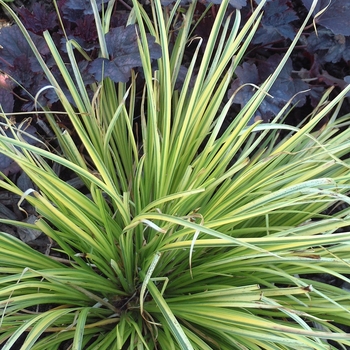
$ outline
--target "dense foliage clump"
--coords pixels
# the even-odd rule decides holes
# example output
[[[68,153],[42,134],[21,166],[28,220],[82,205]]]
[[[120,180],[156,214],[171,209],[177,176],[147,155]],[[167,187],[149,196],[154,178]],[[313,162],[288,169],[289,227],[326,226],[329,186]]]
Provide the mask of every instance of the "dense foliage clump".
[[[350,190],[350,115],[341,113],[350,85],[333,95],[333,86],[324,91],[320,100],[298,126],[285,120],[295,103],[311,105],[317,101],[315,92],[299,92],[312,84],[309,78],[296,74],[294,51],[312,30],[312,7],[302,21],[291,3],[261,1],[251,9],[244,1],[226,0],[214,5],[196,1],[171,3],[154,0],[150,4],[114,2],[78,0],[57,1],[56,15],[35,4],[35,11],[16,9],[19,16],[0,0],[15,22],[13,26],[3,29],[0,35],[3,95],[7,97],[0,115],[0,154],[8,164],[1,172],[0,194],[11,194],[12,202],[0,203],[0,344],[3,350],[42,350],[179,349],[183,350],[286,349],[334,350],[350,346],[349,292]],[[126,17],[118,16],[119,5],[127,7]],[[41,238],[44,243],[39,250],[32,244]],[[332,285],[323,276],[338,280]],[[12,173],[14,163],[21,174]],[[271,11],[264,17],[264,6]],[[47,130],[45,138],[38,130]],[[265,42],[270,35],[274,42]]]

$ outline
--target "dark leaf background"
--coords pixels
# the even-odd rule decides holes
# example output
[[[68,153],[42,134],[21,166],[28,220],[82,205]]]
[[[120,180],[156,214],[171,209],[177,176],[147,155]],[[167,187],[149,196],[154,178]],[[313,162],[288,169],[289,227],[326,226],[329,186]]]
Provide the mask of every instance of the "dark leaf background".
[[[20,30],[16,24],[15,25],[2,28],[0,32],[0,43],[1,47],[0,54],[1,59],[0,62],[0,68],[6,71],[8,67],[13,66],[15,59],[19,57],[27,57],[31,65],[32,71],[37,71],[41,69],[40,65],[37,61],[34,54],[31,49],[25,38]],[[49,54],[49,50],[43,37],[30,33],[31,38],[40,53],[44,56]]]
[[[336,63],[343,59],[346,61],[350,61],[350,37],[339,34],[335,35],[328,29],[320,28],[317,33],[311,33],[308,39],[307,46],[308,50],[313,53],[317,54],[318,58],[321,63],[330,62]]]
[[[350,35],[350,0],[331,0],[333,1],[325,0],[319,0],[314,11],[314,15],[318,13],[324,9],[328,6],[326,10],[321,16],[316,18],[316,22],[321,25],[331,30],[335,34],[341,34],[346,36]],[[310,10],[312,4],[312,0],[302,0],[307,9]]]
[[[52,30],[56,28],[58,24],[57,13],[48,11],[44,5],[37,2],[36,4],[35,2],[31,11],[25,7],[21,7],[17,9],[19,15],[22,22],[28,31],[41,35],[46,30]]]
[[[110,55],[110,60],[99,58],[90,64],[89,72],[94,76],[97,81],[101,81],[105,77],[109,77],[115,82],[127,82],[130,76],[131,69],[142,65],[137,42],[137,28],[134,24],[126,27],[118,27],[113,29],[108,33],[106,35],[106,42],[108,51]],[[148,39],[149,49],[151,58],[156,59],[161,57],[161,50],[159,45],[155,43],[154,39],[149,34]]]
[[[297,77],[292,77],[292,72],[293,68],[291,59],[288,59],[286,64],[268,93],[274,98],[267,96],[264,100],[255,116],[249,123],[253,123],[257,115],[266,122],[278,114],[283,107],[292,99],[293,104],[298,103],[298,107],[304,106],[306,99],[306,93],[295,95],[300,92],[308,89],[308,85]],[[261,62],[257,65],[254,63],[245,62],[240,66],[236,70],[237,79],[234,80],[228,93],[229,97],[235,94],[233,103],[240,104],[242,108],[244,107],[255,93],[257,89],[250,85],[240,87],[245,84],[253,84],[259,86],[273,73],[282,58],[280,55],[275,54],[265,61]]]
[[[0,171],[6,174],[6,175],[10,172],[18,171],[20,170],[17,165],[16,167],[14,164],[13,160],[4,154],[0,152]],[[34,144],[37,143],[37,139],[35,139],[36,128],[30,125],[30,126],[20,129],[26,131],[24,132],[34,137],[32,137],[28,136],[22,133],[21,134],[22,138],[27,142],[30,144]],[[14,138],[13,134],[10,129],[4,129],[0,127],[1,128],[0,133],[5,135],[11,138]],[[16,126],[18,127],[18,123]]]
[[[5,88],[0,87],[0,96],[1,108],[1,112],[7,113],[11,113],[13,111],[14,103],[13,93],[9,90]]]
[[[64,17],[65,18],[70,21],[75,23],[80,19],[86,15],[92,15],[93,13],[90,0],[59,0],[58,5],[62,12]],[[108,2],[108,0],[96,0],[96,4],[97,4],[99,10],[101,10],[103,4]]]
[[[110,57],[106,59],[99,58],[99,43],[90,0],[57,0],[65,31],[58,26],[58,17],[53,6],[45,2],[34,2],[31,8],[16,8],[18,14],[43,58],[70,101],[74,105],[73,100],[43,38],[43,31],[48,30],[56,45],[68,71],[73,73],[66,50],[66,40],[74,40],[84,49],[88,59],[75,50],[75,58],[83,77],[87,90],[92,98],[93,92],[89,85],[106,77],[110,78],[115,82],[128,82],[132,68],[140,71],[139,78],[143,78],[135,25],[126,26],[129,10],[125,10],[122,3],[117,2],[111,21],[110,32],[105,36]],[[256,116],[268,121],[277,114],[282,106],[301,90],[312,89],[309,93],[299,94],[292,102],[304,107],[305,101],[315,107],[326,87],[336,85],[339,90],[347,84],[344,77],[350,75],[350,1],[340,0],[332,0],[328,10],[317,21],[318,36],[311,25],[302,36],[296,50],[270,91],[274,98],[266,97]],[[231,86],[231,95],[241,84],[252,83],[260,85],[275,68],[288,48],[298,29],[306,11],[302,4],[309,8],[313,0],[268,0],[264,7],[264,14],[258,30],[247,52],[236,72],[236,77]],[[15,88],[15,84],[4,86],[0,85],[0,103],[6,112],[19,111],[30,111],[34,109],[33,97],[43,87],[49,84],[24,37],[16,25],[0,29],[0,68],[5,75],[11,76],[25,89]],[[213,0],[214,4],[192,34],[203,39],[203,51],[221,0]],[[234,12],[235,8],[241,9],[242,25],[248,20],[253,6],[261,1],[231,0],[228,15]],[[59,106],[57,93],[52,89],[47,89],[40,94],[38,101],[42,106]],[[251,86],[245,86],[236,94],[234,103],[244,106],[256,90]],[[154,60],[161,57],[161,48],[149,34],[148,39],[149,50]],[[180,89],[189,63],[184,61],[175,88]],[[202,0],[197,4],[196,11],[198,16],[206,10],[210,0]],[[319,0],[315,13],[328,5],[329,0]],[[100,12],[107,7],[108,0],[98,0],[97,5]],[[174,39],[181,24],[181,15],[174,29]],[[193,52],[190,46],[186,56],[189,61]],[[174,1],[162,0],[163,5],[171,5]],[[190,0],[182,0],[180,4],[187,4]],[[157,69],[156,61],[153,69]],[[13,98],[19,95],[21,99]]]
[[[276,0],[265,4],[265,14],[261,21],[261,25],[253,39],[253,43],[270,43],[284,38],[287,39],[293,39],[295,32],[294,27],[290,23],[298,18],[296,15],[294,10],[287,6],[285,0]]]

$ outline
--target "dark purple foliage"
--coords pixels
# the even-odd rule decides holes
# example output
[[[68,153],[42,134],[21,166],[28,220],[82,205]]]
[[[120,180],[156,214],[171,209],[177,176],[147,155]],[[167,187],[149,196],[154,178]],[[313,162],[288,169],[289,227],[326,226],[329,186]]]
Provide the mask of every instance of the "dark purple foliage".
[[[306,102],[313,107],[317,105],[325,88],[333,85],[341,89],[349,82],[338,78],[350,73],[348,62],[350,61],[350,1],[332,0],[331,4],[322,16],[316,18],[317,26],[317,33],[315,33],[313,26],[309,26],[300,39],[299,47],[295,51],[292,60],[289,60],[269,92],[274,98],[266,97],[256,114],[264,120],[268,120],[275,116],[285,104],[293,98],[292,103],[297,103],[297,107],[303,106]],[[265,4],[263,17],[252,43],[250,54],[236,71],[236,78],[231,86],[230,95],[237,91],[234,101],[243,107],[254,93],[255,89],[250,85],[237,90],[242,84],[255,84],[260,85],[274,70],[281,58],[276,52],[285,52],[303,20],[306,13],[298,1],[272,0]],[[329,4],[329,0],[319,0],[315,13],[321,10]],[[306,7],[310,8],[312,0],[302,0]],[[329,62],[343,68],[333,69]],[[299,92],[309,89],[307,93],[298,94]],[[249,11],[244,12],[249,16]]]
[[[110,32],[106,34],[106,41],[108,52],[110,56],[110,60],[103,59],[99,58],[92,62],[90,66],[89,72],[93,74],[97,81],[102,81],[102,72],[104,73],[104,77],[108,76],[110,78],[115,82],[121,81],[124,82],[128,81],[130,74],[130,70],[134,67],[140,67],[142,64],[137,43],[138,36],[134,25],[130,25],[125,28],[121,27],[113,28]],[[154,42],[154,39],[150,36],[148,36],[148,41],[151,58],[157,59],[161,57],[161,53],[160,46]]]
[[[97,31],[95,23],[94,16],[92,15],[86,15],[76,21],[76,25],[72,26],[67,26],[66,31],[69,40],[73,40],[77,42],[85,51],[91,51],[95,49],[99,48]],[[62,51],[67,52],[66,47],[66,37],[62,37],[61,40],[62,47]]]
[[[33,71],[38,71],[40,68],[40,66],[36,59],[34,54],[22,33],[17,25],[1,28],[0,37],[0,43],[1,47],[0,56],[0,68],[5,71],[10,67],[14,65],[14,61],[19,57],[26,57],[30,62]],[[44,38],[35,34],[30,33],[31,38],[40,53],[45,56],[50,52],[45,42]]]
[[[245,0],[230,0],[230,5],[235,8],[240,9],[245,6],[247,5],[247,1]],[[213,2],[215,4],[220,4],[221,2],[221,0],[214,0],[210,1]]]
[[[309,86],[302,80],[297,76],[292,73],[293,69],[292,60],[289,58],[283,68],[277,79],[271,88],[269,92],[273,97],[273,99],[271,99],[271,103],[275,105],[279,105],[279,107],[283,107],[287,102],[291,100],[293,104],[298,103],[298,107],[302,107],[306,101],[306,94],[297,94],[303,91],[308,90]],[[273,74],[278,65],[282,59],[282,56],[275,54],[267,59],[267,60],[259,64],[260,72],[260,76],[263,81],[267,79],[269,75]]]
[[[95,82],[99,82],[106,77],[110,77],[115,82],[127,82],[130,77],[131,70],[141,66],[141,61],[138,47],[136,29],[134,25],[125,27],[127,16],[116,16],[110,23],[119,27],[111,27],[110,32],[106,34],[106,42],[110,55],[109,59],[102,59],[98,58],[99,43],[95,21],[91,6],[90,0],[59,0],[58,4],[64,23],[64,31],[58,27],[58,16],[54,9],[49,10],[42,4],[35,2],[31,10],[23,8],[17,9],[20,18],[27,29],[37,49],[71,103],[73,100],[43,37],[44,30],[49,32],[59,51],[60,55],[72,77],[74,78],[67,52],[67,39],[78,43],[89,56],[88,60],[75,49],[75,57],[89,94],[94,95],[89,85]],[[14,25],[0,29],[0,69],[14,80],[21,88],[16,93],[21,96],[20,109],[24,111],[30,111],[34,109],[34,98],[41,89],[49,84],[41,66],[18,26]],[[12,112],[14,107],[12,89],[16,88],[16,83],[0,92],[0,104],[6,107],[7,112]],[[38,97],[37,102],[43,106],[50,106],[58,101],[58,97],[54,89],[45,89]],[[149,34],[148,40],[152,58],[159,58],[161,54],[160,47]],[[100,11],[107,0],[101,0],[96,2]]]
[[[262,43],[273,42],[282,39],[293,39],[295,33],[295,29],[290,23],[298,18],[293,10],[287,5],[285,0],[277,0],[270,2],[265,5],[265,14],[262,19],[261,26],[258,30],[253,40],[253,43]]]
[[[106,34],[106,42],[108,51],[110,56],[110,60],[98,58],[91,63],[89,71],[100,82],[104,77],[108,76],[115,82],[121,81],[126,83],[130,76],[130,70],[134,67],[139,67],[142,65],[137,42],[138,35],[137,34],[137,27],[133,25],[125,27],[116,27]],[[161,52],[160,47],[151,36],[148,36],[149,47],[151,58],[156,59],[161,58]]]
[[[12,86],[13,89],[17,84],[25,89],[20,89],[19,94],[25,99],[21,109],[25,111],[32,110],[33,106],[32,101],[34,96],[47,82],[40,65],[37,60],[34,54],[19,28],[15,25],[10,27],[6,27],[1,30],[0,39],[1,50],[0,51],[0,69],[13,79],[17,83]],[[48,56],[49,50],[45,42],[44,38],[31,32],[30,34],[31,38],[44,59],[45,61]],[[3,100],[4,96],[0,94],[0,103],[3,104],[7,102]],[[40,100],[45,104],[46,101]]]
[[[299,78],[292,76],[292,62],[289,58],[281,72],[268,93],[274,98],[267,96],[262,103],[257,113],[265,122],[277,115],[280,110],[290,101],[300,107],[304,105],[306,101],[306,93],[297,94],[308,89],[308,85]],[[282,57],[279,55],[273,55],[265,61],[259,62],[258,64],[245,62],[240,66],[236,70],[237,79],[233,82],[229,91],[229,97],[235,94],[233,102],[241,105],[242,109],[255,93],[256,89],[252,84],[259,86],[274,72]],[[248,84],[242,88],[243,84]]]
[[[0,111],[6,113],[10,113],[13,111],[14,103],[13,93],[9,90],[5,88],[0,87],[0,92],[1,110],[3,111]]]
[[[142,71],[137,39],[137,29],[134,25],[126,26],[129,13],[120,2],[116,2],[110,25],[110,29],[105,38],[109,54],[109,58],[100,58],[98,36],[90,0],[57,0],[64,31],[60,25],[54,8],[37,1],[31,9],[21,8],[16,10],[42,57],[71,103],[75,104],[43,37],[44,30],[49,32],[70,74],[74,78],[66,47],[68,40],[76,42],[84,49],[88,59],[75,50],[75,57],[88,92],[92,98],[91,84],[108,77],[115,82],[128,82],[132,68]],[[302,107],[306,102],[315,107],[325,87],[332,85],[342,88],[349,82],[343,77],[350,74],[350,1],[333,0],[323,15],[316,18],[318,34],[311,25],[303,34],[293,57],[289,60],[270,91],[274,98],[266,97],[257,114],[264,120],[268,120],[275,116],[288,101],[293,98],[292,103]],[[305,16],[305,9],[302,4],[309,8],[313,0],[268,0],[265,5],[263,17],[255,37],[240,65],[237,69],[235,79],[232,84],[230,94],[238,91],[233,102],[244,106],[256,90],[250,85],[237,89],[244,84],[253,84],[260,85],[272,73],[289,46]],[[25,89],[16,88],[16,84],[7,82],[0,84],[0,103],[5,112],[10,113],[14,110],[34,111],[34,97],[41,89],[49,84],[35,56],[18,27],[14,25],[0,29],[0,68],[4,74],[2,78],[10,76]],[[211,0],[214,5],[207,13],[201,23],[194,29],[193,36],[202,37],[204,44],[209,36],[221,0]],[[243,26],[250,17],[251,6],[261,1],[230,0],[229,14],[241,8]],[[38,97],[38,103],[43,106],[59,105],[58,98],[54,89],[45,89]],[[161,48],[149,34],[148,43],[152,59],[161,57]],[[210,0],[200,0],[197,4],[196,11],[198,18],[205,10]],[[97,0],[97,7],[100,12],[106,9],[108,0]],[[329,0],[319,0],[315,13],[329,4]],[[330,65],[341,65],[341,69],[335,73],[329,70]],[[179,77],[175,87],[180,90],[183,78]],[[170,5],[173,0],[161,0],[164,6]],[[180,69],[182,76],[186,71],[186,61]],[[301,90],[310,89],[309,93],[298,94]],[[190,0],[184,0],[180,3],[186,5]],[[191,58],[191,47],[186,57]],[[13,98],[20,95],[20,99]]]
[[[230,0],[229,2],[232,7],[239,9],[247,5],[247,0]],[[218,5],[221,4],[222,0],[201,0],[200,3],[205,4],[210,4],[210,3]],[[162,5],[164,6],[168,6],[176,2],[176,0],[161,0]],[[190,0],[181,0],[180,3],[182,5],[186,5],[192,1]]]
[[[93,13],[90,0],[60,0],[58,3],[59,7],[63,14],[64,18],[74,23],[76,23],[83,17],[87,15],[92,15]],[[109,1],[107,0],[98,0],[96,1],[99,11],[102,7],[102,3],[105,3]]]
[[[252,84],[258,85],[260,81],[257,66],[253,63],[244,62],[242,65],[237,67],[235,72],[237,77],[232,84],[231,88],[228,92],[229,97],[234,96],[233,103],[239,104],[243,108],[249,101],[256,91],[256,90]],[[262,114],[259,110],[256,114]],[[249,123],[253,123],[252,119]],[[244,86],[244,84],[248,84]]]
[[[31,11],[23,7],[19,8],[17,11],[19,15],[22,22],[28,31],[30,31],[36,34],[41,35],[46,30],[54,30],[58,24],[58,20],[56,12],[50,12],[46,9],[44,5],[39,3],[34,3],[33,7]]]
[[[4,154],[0,152],[0,172],[1,172],[7,176],[8,174],[18,172],[20,169],[16,163],[10,158]],[[38,142],[39,141],[35,138],[36,128],[32,126],[26,126],[28,127],[23,127],[19,129],[15,129],[15,133],[19,133],[20,135],[24,140],[26,142],[33,145],[34,144]],[[1,126],[0,128],[0,133],[1,135],[5,134],[6,136],[10,138],[14,138],[14,136],[12,132],[9,128],[4,130]],[[17,123],[16,127],[20,126]]]
[[[309,36],[308,41],[307,47],[309,51],[313,53],[317,53],[318,60],[322,63],[327,62],[331,62],[336,63],[342,60],[349,61],[350,59],[350,37],[347,37],[341,34],[334,35],[330,30],[326,29],[319,29],[317,33],[313,33]]]
[[[323,26],[331,30],[335,34],[339,34],[343,35],[348,36],[350,35],[350,1],[346,0],[318,0],[314,13],[314,15],[320,13],[323,9],[327,9],[319,16],[316,16],[315,20],[318,24]],[[302,0],[304,4],[308,10],[310,9],[313,1],[311,0]]]

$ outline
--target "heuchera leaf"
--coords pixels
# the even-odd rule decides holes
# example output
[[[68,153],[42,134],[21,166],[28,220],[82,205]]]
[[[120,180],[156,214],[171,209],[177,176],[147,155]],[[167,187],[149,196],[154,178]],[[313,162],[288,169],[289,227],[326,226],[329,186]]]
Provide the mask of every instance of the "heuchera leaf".
[[[127,82],[130,76],[130,71],[131,67],[121,64],[118,63],[118,60],[110,60],[101,58],[97,58],[99,59],[94,60],[90,65],[89,71],[95,78],[99,82],[103,80],[104,78],[109,77],[112,81],[117,82]],[[140,64],[135,63],[134,68]]]
[[[20,169],[14,162],[11,158],[2,153],[0,153],[0,171],[7,175],[10,173],[19,171]],[[30,135],[34,135],[36,132],[36,128],[30,125],[25,128],[21,129],[26,133]],[[22,133],[21,135],[26,142],[33,145],[38,141],[36,139],[26,135]],[[5,129],[7,130],[2,130],[1,133],[5,133],[8,137],[13,138],[14,138],[12,131],[9,129]]]
[[[261,43],[266,44],[282,39],[293,39],[295,33],[293,27],[290,23],[298,18],[295,12],[291,8],[287,6],[285,0],[276,0],[271,2],[270,2],[265,5],[265,12],[262,18],[261,23],[261,27],[257,31],[256,35],[253,39],[253,43]]]
[[[32,69],[32,65],[29,58],[24,54],[22,54],[14,59],[13,61],[13,65],[11,67],[8,71],[10,76],[19,84],[27,88],[30,87],[38,74],[39,73],[34,73]]]
[[[110,32],[106,34],[106,42],[108,51],[112,59],[123,57],[137,53],[137,57],[139,52],[137,41],[138,36],[137,33],[137,27],[134,25],[130,25],[126,27],[118,27],[111,30]],[[154,44],[154,37],[148,36],[149,49],[151,58],[160,58],[161,54],[160,46],[158,44]]]
[[[340,34],[334,35],[330,30],[326,29],[319,29],[317,33],[311,33],[307,41],[307,49],[312,53],[317,53],[317,58],[321,63],[330,62],[336,63],[343,59],[346,61],[350,61],[350,37],[346,37]]]
[[[306,94],[299,94],[295,96],[298,93],[309,89],[309,86],[302,80],[298,77],[293,78],[292,75],[293,67],[291,59],[288,59],[282,70],[269,92],[274,98],[271,102],[272,103],[282,108],[289,100],[293,98],[292,102],[293,104],[298,103],[298,108],[304,105],[306,101]],[[259,64],[260,78],[264,81],[273,73],[278,65],[282,59],[282,56],[275,54],[267,59],[266,61]]]
[[[65,96],[72,105],[75,105],[74,100],[72,96],[60,71],[56,65],[51,70],[51,72],[54,76],[57,82],[64,93]],[[81,75],[83,79],[85,86],[87,86],[95,82],[94,78],[88,70],[89,68],[89,62],[84,60],[78,62],[78,68]],[[43,96],[46,100],[47,104],[51,105],[59,100],[56,91],[53,89],[48,89],[44,92]],[[71,66],[67,65],[66,67],[71,77],[75,77]],[[91,99],[93,96],[93,91],[87,87],[87,91]]]
[[[84,16],[93,14],[93,12],[90,0],[59,0],[58,5],[64,15],[62,16],[70,21],[75,23]],[[97,6],[100,11],[102,7],[102,3],[106,3],[109,1],[107,0],[96,0]]]
[[[253,123],[255,118],[259,118],[267,121],[277,115],[281,109],[287,103],[299,92],[308,89],[308,85],[298,78],[292,78],[292,62],[289,58],[286,64],[268,93],[274,98],[267,96],[263,101],[250,123]],[[264,62],[260,62],[258,66],[252,63],[244,62],[242,66],[237,67],[235,72],[237,77],[232,84],[228,94],[231,96],[236,93],[233,102],[241,105],[242,109],[255,93],[256,89],[252,85],[248,85],[240,88],[243,84],[249,84],[261,85],[274,71],[281,60],[281,56],[277,55],[273,55]],[[292,101],[293,105],[298,102],[298,108],[306,103],[306,94],[298,94]]]
[[[115,82],[126,82],[130,76],[130,72],[132,68],[140,67],[142,65],[137,40],[136,25],[129,25],[131,26],[113,28],[110,32],[106,34],[106,42],[108,51],[110,56],[110,60],[99,58],[90,64],[89,72],[94,75],[95,79],[99,81],[106,77],[110,77]],[[161,57],[161,50],[159,45],[155,43],[154,38],[148,35],[148,41],[151,58],[156,59]]]
[[[245,6],[246,6],[247,2],[246,0],[230,0],[229,2],[231,6],[235,8],[240,9]],[[202,2],[206,3],[204,2],[216,4],[221,4],[222,0],[207,0]]]
[[[44,74],[39,63],[20,30],[16,25],[5,27],[1,30],[0,37],[0,43],[1,47],[0,54],[0,68],[10,76],[17,84],[21,85],[24,89],[20,89],[19,94],[29,102],[22,105],[22,110],[32,110],[33,106],[32,101],[33,97],[27,94],[26,90],[35,95],[44,84],[44,81],[47,85]],[[33,33],[29,33],[33,41],[43,56],[48,55],[49,51],[43,38]]]
[[[13,111],[14,103],[13,95],[11,91],[7,89],[0,87],[0,100],[1,112],[7,113],[11,113]]]
[[[257,66],[253,63],[244,62],[242,65],[237,67],[235,71],[237,78],[232,82],[231,88],[228,92],[229,99],[233,94],[234,96],[233,103],[239,104],[243,108],[249,101],[256,91],[254,87],[251,85],[242,86],[245,84],[253,84],[258,85],[260,81]],[[254,116],[249,122],[249,124],[253,124],[256,117],[261,115],[261,111],[257,111]]]
[[[87,15],[77,20],[77,25],[73,33],[74,36],[84,40],[84,41],[88,42],[97,41],[98,37],[95,21],[94,16],[92,15]]]
[[[174,0],[161,0],[162,7],[163,6],[168,6],[175,2]],[[191,1],[189,0],[181,0],[180,3],[182,5],[186,5]]]
[[[69,39],[73,39],[86,51],[91,51],[99,47],[97,31],[95,21],[93,15],[86,15],[76,21],[76,26],[73,27],[73,29],[69,28],[66,28],[66,32]],[[67,52],[66,45],[66,39],[64,36],[61,40],[61,45],[63,52]]]
[[[328,7],[322,15],[316,18],[316,22],[321,25],[331,30],[335,34],[341,34],[346,36],[350,36],[350,1],[346,0],[318,0],[315,10],[313,14],[314,16],[328,6]],[[310,10],[313,0],[302,0],[306,8]]]
[[[37,60],[29,45],[17,25],[2,28],[0,34],[0,43],[1,47],[0,54],[0,69],[7,71],[9,66],[13,66],[14,60],[18,57],[27,57],[31,64],[32,70],[35,71],[41,70],[40,65]],[[29,33],[33,41],[39,52],[43,55],[49,55],[49,50],[43,38],[33,33]]]
[[[1,109],[0,111],[6,113],[10,113],[13,111],[14,101],[12,91],[15,86],[15,85],[9,77],[5,74],[1,73],[0,76],[0,103]]]
[[[53,30],[57,26],[58,20],[56,12],[51,12],[47,10],[43,4],[36,2],[33,6],[31,11],[23,7],[16,9],[20,17],[22,22],[28,31],[30,31],[36,34],[42,34],[46,30]]]
[[[247,2],[247,0],[230,0],[229,2],[231,6],[235,8],[240,9],[245,6],[246,6]],[[222,0],[201,0],[200,3],[203,4],[218,4],[218,5],[222,3]],[[161,4],[164,6],[168,6],[177,1],[173,0],[161,0]],[[190,0],[181,0],[180,3],[182,5],[186,5],[192,1]]]

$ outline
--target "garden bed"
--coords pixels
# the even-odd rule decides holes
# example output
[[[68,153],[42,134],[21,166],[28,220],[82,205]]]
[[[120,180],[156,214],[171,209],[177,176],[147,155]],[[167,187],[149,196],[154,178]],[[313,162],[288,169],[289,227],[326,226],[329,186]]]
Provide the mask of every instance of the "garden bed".
[[[121,1],[114,5],[98,0],[92,8],[89,1],[57,1],[60,17],[50,3],[26,3],[29,8],[12,6],[20,19],[0,30],[2,82],[0,100],[3,111],[0,141],[0,167],[3,177],[0,194],[0,265],[0,289],[3,326],[0,341],[6,350],[18,346],[36,349],[96,349],[147,347],[151,349],[166,349],[170,342],[175,349],[292,348],[333,349],[350,347],[348,301],[349,185],[349,158],[348,37],[346,26],[348,8],[331,7],[339,22],[333,26],[326,14],[318,19],[319,38],[315,34],[311,19],[305,26],[310,1],[267,1],[260,25],[257,12],[242,0],[231,0],[241,11],[241,23],[234,7],[183,2],[179,8],[166,1],[134,6]]]

